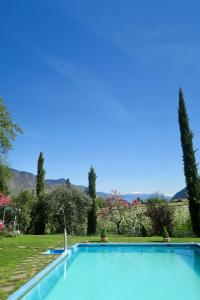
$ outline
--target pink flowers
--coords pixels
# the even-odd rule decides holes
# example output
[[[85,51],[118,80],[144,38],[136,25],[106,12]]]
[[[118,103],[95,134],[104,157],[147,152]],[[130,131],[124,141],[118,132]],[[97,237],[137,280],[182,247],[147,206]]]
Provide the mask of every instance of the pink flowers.
[[[10,206],[11,205],[11,201],[10,197],[3,194],[0,194],[0,207]]]

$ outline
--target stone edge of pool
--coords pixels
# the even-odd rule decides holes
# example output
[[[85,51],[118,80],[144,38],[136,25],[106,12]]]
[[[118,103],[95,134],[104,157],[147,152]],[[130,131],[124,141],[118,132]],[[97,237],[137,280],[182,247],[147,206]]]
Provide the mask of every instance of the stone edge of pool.
[[[18,300],[22,298],[24,296],[46,276],[50,272],[60,263],[68,256],[68,259],[75,252],[78,247],[94,247],[98,246],[100,247],[123,246],[127,247],[136,246],[161,246],[165,247],[176,246],[180,247],[185,246],[195,246],[200,247],[200,243],[196,243],[194,242],[192,243],[80,243],[76,244],[70,248],[71,249],[65,251],[57,258],[40,272],[31,279],[15,292],[8,297],[8,300]]]

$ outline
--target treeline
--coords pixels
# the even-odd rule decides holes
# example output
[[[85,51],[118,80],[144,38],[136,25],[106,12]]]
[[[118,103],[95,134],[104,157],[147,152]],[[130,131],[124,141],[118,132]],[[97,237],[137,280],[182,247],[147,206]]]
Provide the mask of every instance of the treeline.
[[[37,166],[36,185],[35,190],[31,192],[26,190],[21,191],[18,195],[12,198],[12,205],[14,214],[16,217],[16,222],[20,230],[25,233],[39,234],[63,232],[64,224],[64,214],[66,219],[67,231],[70,234],[86,234],[84,233],[92,234],[96,234],[96,213],[97,209],[96,202],[96,175],[93,167],[91,167],[87,177],[89,182],[87,191],[82,191],[72,185],[68,178],[63,185],[55,187],[53,190],[45,190],[45,179],[44,156],[42,152],[38,156]]]

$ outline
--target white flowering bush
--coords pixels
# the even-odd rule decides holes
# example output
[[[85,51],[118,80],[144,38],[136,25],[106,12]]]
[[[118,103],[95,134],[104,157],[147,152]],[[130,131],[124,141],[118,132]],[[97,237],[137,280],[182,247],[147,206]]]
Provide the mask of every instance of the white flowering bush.
[[[192,231],[192,227],[190,215],[189,210],[188,201],[186,201],[182,203],[176,203],[174,204],[175,208],[174,213],[174,235],[177,236],[183,236],[191,233]]]
[[[108,202],[106,206],[98,210],[97,217],[97,230],[99,234],[104,227],[108,233],[115,233],[122,234],[130,236],[142,236],[146,235],[150,236],[153,234],[151,221],[149,217],[146,216],[146,205],[136,205],[128,204],[120,200],[116,201],[117,200]],[[173,235],[178,236],[183,236],[188,234],[192,231],[189,210],[187,201],[182,203],[170,203],[174,206],[173,225]]]

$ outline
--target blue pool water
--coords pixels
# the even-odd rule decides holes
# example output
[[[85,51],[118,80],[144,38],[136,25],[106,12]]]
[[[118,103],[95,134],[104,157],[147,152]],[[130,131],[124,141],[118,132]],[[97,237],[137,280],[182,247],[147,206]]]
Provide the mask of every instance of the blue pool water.
[[[177,299],[186,300],[200,300],[200,248],[192,246],[174,246],[168,247],[164,246],[131,246],[127,247],[121,246],[107,246],[103,247],[99,246],[79,246],[70,258],[66,258],[23,298],[27,300],[65,300],[119,300],[123,299],[146,300],[173,300]]]

